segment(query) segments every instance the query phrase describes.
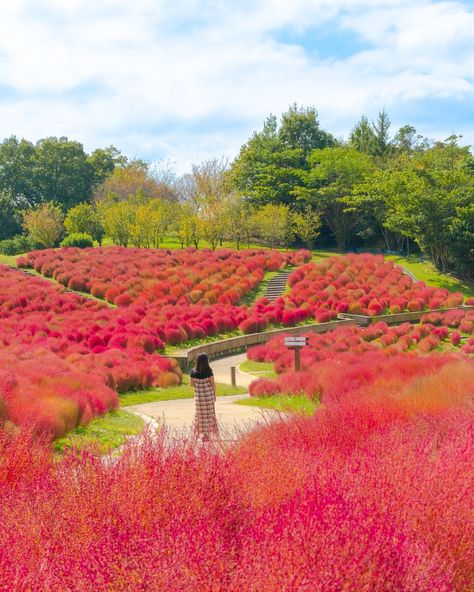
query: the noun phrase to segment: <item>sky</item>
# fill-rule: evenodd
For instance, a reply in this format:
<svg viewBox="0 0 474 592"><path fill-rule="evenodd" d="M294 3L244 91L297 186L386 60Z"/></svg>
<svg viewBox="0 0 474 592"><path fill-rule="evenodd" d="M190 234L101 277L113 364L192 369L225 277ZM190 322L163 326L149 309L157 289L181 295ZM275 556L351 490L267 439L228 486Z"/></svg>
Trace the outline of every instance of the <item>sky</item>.
<svg viewBox="0 0 474 592"><path fill-rule="evenodd" d="M87 151L113 144L128 156L169 163L179 172L185 172L192 164L211 157L234 158L243 144L271 112L279 116L293 103L317 108L321 127L344 139L363 114L373 120L384 107L389 113L393 130L410 123L424 136L441 140L454 133L463 135L464 144L474 144L474 0L455 1L415 0L0 0L0 139L12 135L35 141L46 136L65 136L82 142Z"/></svg>

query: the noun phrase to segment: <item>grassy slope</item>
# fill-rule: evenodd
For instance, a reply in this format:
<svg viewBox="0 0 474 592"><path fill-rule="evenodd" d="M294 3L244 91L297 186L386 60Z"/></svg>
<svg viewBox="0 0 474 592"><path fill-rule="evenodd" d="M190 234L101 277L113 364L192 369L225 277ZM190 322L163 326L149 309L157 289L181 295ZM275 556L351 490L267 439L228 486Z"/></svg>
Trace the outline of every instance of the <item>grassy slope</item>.
<svg viewBox="0 0 474 592"><path fill-rule="evenodd" d="M451 291L459 291L468 296L474 296L474 285L460 280L453 276L439 272L431 262L423 261L416 257L412 256L407 258L396 255L389 255L386 259L391 259L396 263L404 266L415 275L418 279L423 281L429 285L447 289Z"/></svg>
<svg viewBox="0 0 474 592"><path fill-rule="evenodd" d="M317 403L310 401L305 397L301 396L285 396L278 395L270 397L243 399L234 403L236 404L247 406L255 406L260 408L271 409L283 412L294 412L309 415L313 414L318 405Z"/></svg>
<svg viewBox="0 0 474 592"><path fill-rule="evenodd" d="M119 410L94 419L86 426L80 427L63 437L55 441L54 447L57 452L61 452L71 448L98 447L98 451L102 454L119 447L124 443L127 436L139 434L142 430L144 426L144 422L140 417L122 410Z"/></svg>
<svg viewBox="0 0 474 592"><path fill-rule="evenodd" d="M238 366L241 371L257 377L273 378L273 377L277 376L273 368L273 363L256 362L249 360L247 360Z"/></svg>
<svg viewBox="0 0 474 592"><path fill-rule="evenodd" d="M4 264L12 267L16 267L16 261L18 257L23 256L21 255L16 255L10 256L2 254L0 254L0 264Z"/></svg>

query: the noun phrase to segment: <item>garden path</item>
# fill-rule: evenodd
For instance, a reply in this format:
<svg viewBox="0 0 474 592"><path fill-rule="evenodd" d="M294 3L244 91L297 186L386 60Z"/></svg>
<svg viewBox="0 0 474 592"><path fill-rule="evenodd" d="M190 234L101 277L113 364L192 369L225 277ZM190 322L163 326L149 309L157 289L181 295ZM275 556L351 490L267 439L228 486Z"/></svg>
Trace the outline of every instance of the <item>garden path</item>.
<svg viewBox="0 0 474 592"><path fill-rule="evenodd" d="M221 440L228 441L236 440L238 435L266 422L280 414L275 412L254 407L233 404L239 400L249 398L248 393L243 395L223 396L217 397L216 406L216 413L219 425ZM159 401L123 407L124 410L134 413L142 417L153 428L163 424L168 427L173 435L180 436L192 433L192 426L195 412L194 399L177 399L166 401ZM236 366L236 377L238 386L248 386L254 377L239 370L238 365L247 359L245 353L211 361L216 381L230 385L230 366Z"/></svg>

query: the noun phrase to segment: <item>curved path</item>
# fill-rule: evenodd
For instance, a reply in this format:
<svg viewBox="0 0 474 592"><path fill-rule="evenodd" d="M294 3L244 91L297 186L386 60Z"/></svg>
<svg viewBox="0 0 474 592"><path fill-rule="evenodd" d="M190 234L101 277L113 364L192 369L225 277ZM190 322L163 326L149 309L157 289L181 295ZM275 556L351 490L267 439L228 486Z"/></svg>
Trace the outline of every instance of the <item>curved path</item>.
<svg viewBox="0 0 474 592"><path fill-rule="evenodd" d="M248 393L243 395L223 396L217 397L216 406L216 413L219 425L221 439L225 441L231 441L236 439L238 435L281 415L279 413L250 406L236 405L236 401L249 398ZM191 433L195 410L194 399L175 399L177 400L161 401L123 407L124 410L137 414L153 427L163 424L170 428L173 434L179 437ZM216 360L211 363L216 381L230 385L230 366L236 366L236 377L238 386L246 387L256 378L237 369L238 365L247 359L245 353Z"/></svg>

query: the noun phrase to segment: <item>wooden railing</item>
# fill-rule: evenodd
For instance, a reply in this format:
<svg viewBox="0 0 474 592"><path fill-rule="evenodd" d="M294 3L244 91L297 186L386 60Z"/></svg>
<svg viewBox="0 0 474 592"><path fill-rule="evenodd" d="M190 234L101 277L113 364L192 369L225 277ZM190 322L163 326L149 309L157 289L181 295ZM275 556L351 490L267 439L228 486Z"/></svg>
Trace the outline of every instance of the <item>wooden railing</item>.
<svg viewBox="0 0 474 592"><path fill-rule="evenodd" d="M474 305L415 312L408 312L373 316L342 314L338 315L338 320L324 323L320 323L295 327L290 327L246 335L239 336L195 346L172 355L178 362L183 370L187 371L200 353L206 353L210 359L221 357L231 354L245 351L248 347L265 343L275 336L286 334L298 335L310 333L322 333L334 330L343 326L357 325L366 327L373 323L381 321L391 325L405 322L416 323L420 321L423 315L435 312L445 313L454 310L474 310Z"/></svg>
<svg viewBox="0 0 474 592"><path fill-rule="evenodd" d="M210 359L221 357L227 355L244 351L251 346L265 343L275 336L285 334L290 334L297 335L309 333L322 333L333 330L339 327L344 326L356 325L358 322L352 319L344 319L335 321L323 323L278 329L264 332L238 336L222 340L199 345L176 353L172 355L179 363L182 369L187 370L193 364L200 353L206 353Z"/></svg>

